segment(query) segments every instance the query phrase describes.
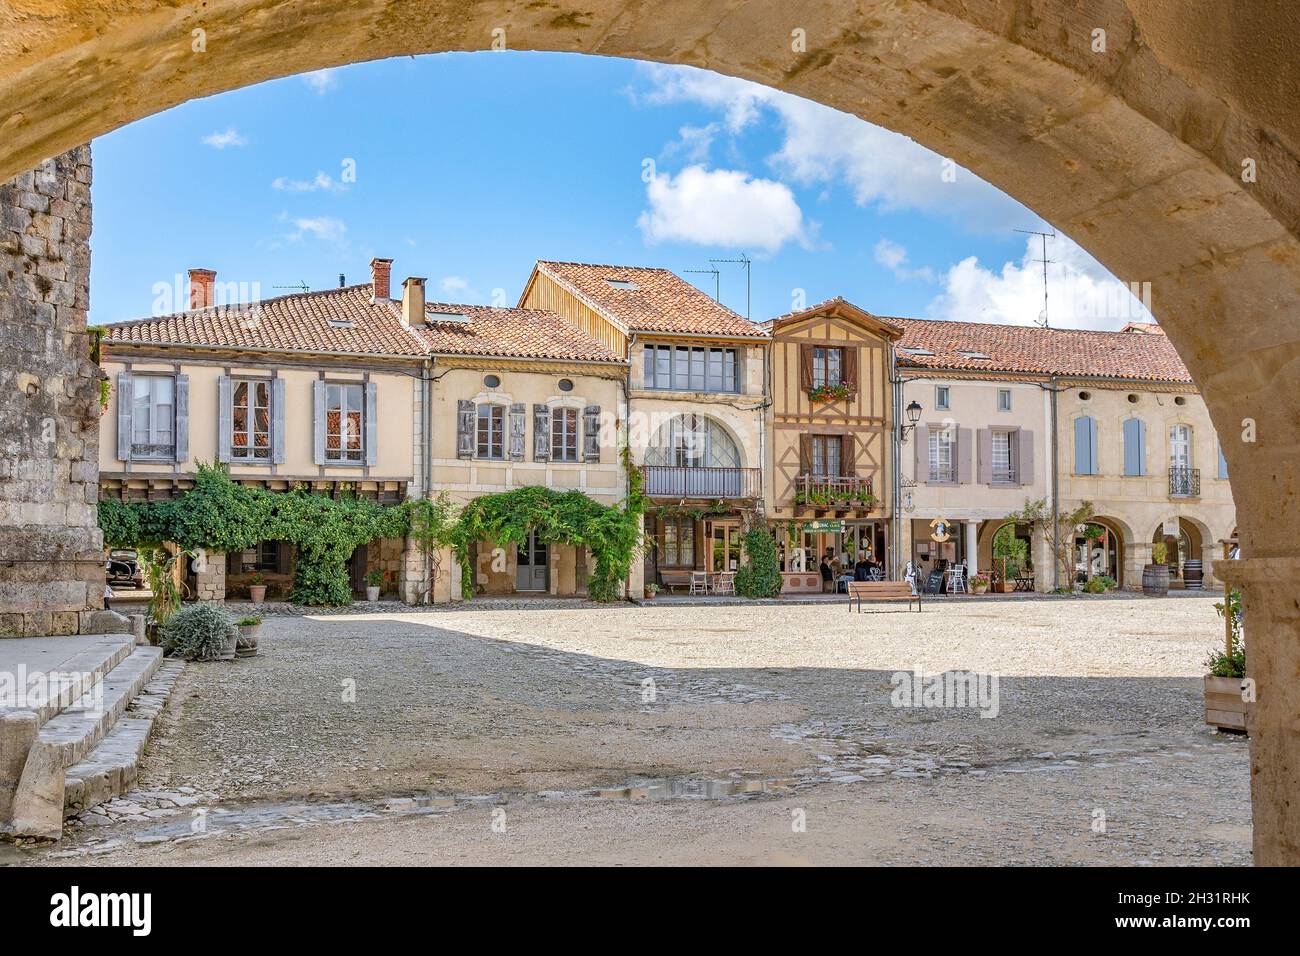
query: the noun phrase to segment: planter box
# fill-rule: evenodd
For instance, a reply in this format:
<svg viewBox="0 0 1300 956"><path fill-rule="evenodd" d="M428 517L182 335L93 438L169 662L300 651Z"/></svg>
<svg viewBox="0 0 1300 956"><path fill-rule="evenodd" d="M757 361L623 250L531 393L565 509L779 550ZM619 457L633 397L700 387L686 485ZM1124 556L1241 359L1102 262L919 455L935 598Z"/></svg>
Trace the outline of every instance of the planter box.
<svg viewBox="0 0 1300 956"><path fill-rule="evenodd" d="M1251 704L1242 699L1242 686L1243 678L1229 677L1219 677L1206 675L1204 679L1205 685L1205 720L1208 725L1223 729L1244 733L1247 731L1247 716Z"/></svg>

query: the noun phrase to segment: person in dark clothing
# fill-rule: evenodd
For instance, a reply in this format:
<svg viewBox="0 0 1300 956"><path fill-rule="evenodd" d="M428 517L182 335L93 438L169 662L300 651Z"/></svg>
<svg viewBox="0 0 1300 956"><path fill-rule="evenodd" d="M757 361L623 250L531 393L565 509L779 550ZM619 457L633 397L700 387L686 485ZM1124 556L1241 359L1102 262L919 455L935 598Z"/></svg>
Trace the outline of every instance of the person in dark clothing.
<svg viewBox="0 0 1300 956"><path fill-rule="evenodd" d="M834 574L832 564L832 552L828 550L822 557L819 566L823 587L823 591L830 589L833 584Z"/></svg>

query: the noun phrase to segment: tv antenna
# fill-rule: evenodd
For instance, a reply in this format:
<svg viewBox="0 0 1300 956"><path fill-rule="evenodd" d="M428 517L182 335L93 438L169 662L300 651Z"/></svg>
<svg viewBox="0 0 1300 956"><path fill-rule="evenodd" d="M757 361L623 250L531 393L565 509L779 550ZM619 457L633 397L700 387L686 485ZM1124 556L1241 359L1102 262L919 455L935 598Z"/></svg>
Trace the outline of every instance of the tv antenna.
<svg viewBox="0 0 1300 956"><path fill-rule="evenodd" d="M691 274L710 274L714 277L715 287L715 301L720 301L720 271L714 267L710 269L690 269L682 271Z"/></svg>
<svg viewBox="0 0 1300 956"><path fill-rule="evenodd" d="M714 258L709 259L710 264L715 266L719 264L736 264L740 265L744 268L746 276L746 289L747 305L746 318L751 319L751 260L746 254L742 252L739 257L734 259Z"/></svg>
<svg viewBox="0 0 1300 956"><path fill-rule="evenodd" d="M1055 231L1045 232L1035 230L1015 229L1014 231L1025 234L1036 235L1042 238L1042 258L1033 261L1041 262L1043 275L1043 308L1040 314L1038 324L1044 328L1049 328L1048 297L1048 288L1047 265L1054 261L1047 258L1046 243L1048 238L1055 238Z"/></svg>
<svg viewBox="0 0 1300 956"><path fill-rule="evenodd" d="M304 281L300 280L298 284L282 285L275 285L271 287L274 289L293 289L305 293L310 291L310 287Z"/></svg>

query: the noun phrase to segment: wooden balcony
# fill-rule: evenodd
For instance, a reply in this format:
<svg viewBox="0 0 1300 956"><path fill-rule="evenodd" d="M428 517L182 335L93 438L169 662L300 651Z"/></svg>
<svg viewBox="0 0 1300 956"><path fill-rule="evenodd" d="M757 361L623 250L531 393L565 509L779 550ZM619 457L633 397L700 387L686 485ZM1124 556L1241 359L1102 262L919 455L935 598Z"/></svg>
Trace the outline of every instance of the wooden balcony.
<svg viewBox="0 0 1300 956"><path fill-rule="evenodd" d="M802 507L843 510L847 509L872 510L878 505L874 495L872 479L868 477L847 477L803 474L796 479L795 490L795 504Z"/></svg>
<svg viewBox="0 0 1300 956"><path fill-rule="evenodd" d="M756 468L672 466L643 466L642 471L645 478L645 494L653 498L734 499L749 499L761 497L761 471Z"/></svg>

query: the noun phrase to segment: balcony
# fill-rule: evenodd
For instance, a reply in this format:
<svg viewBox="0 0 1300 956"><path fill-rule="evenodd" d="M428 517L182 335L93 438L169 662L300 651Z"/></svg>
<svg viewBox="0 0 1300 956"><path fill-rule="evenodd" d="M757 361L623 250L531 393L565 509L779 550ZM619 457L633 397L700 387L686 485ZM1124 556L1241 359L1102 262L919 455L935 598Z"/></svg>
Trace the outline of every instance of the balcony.
<svg viewBox="0 0 1300 956"><path fill-rule="evenodd" d="M1169 469L1169 496L1176 498L1199 498L1201 494L1200 469L1171 465Z"/></svg>
<svg viewBox="0 0 1300 956"><path fill-rule="evenodd" d="M847 477L803 474L796 479L795 492L795 504L803 506L826 509L851 509L872 510L877 503L873 491L872 479L868 477Z"/></svg>
<svg viewBox="0 0 1300 956"><path fill-rule="evenodd" d="M643 466L642 471L645 478L645 494L653 498L740 499L761 497L761 471L756 468L672 466Z"/></svg>

